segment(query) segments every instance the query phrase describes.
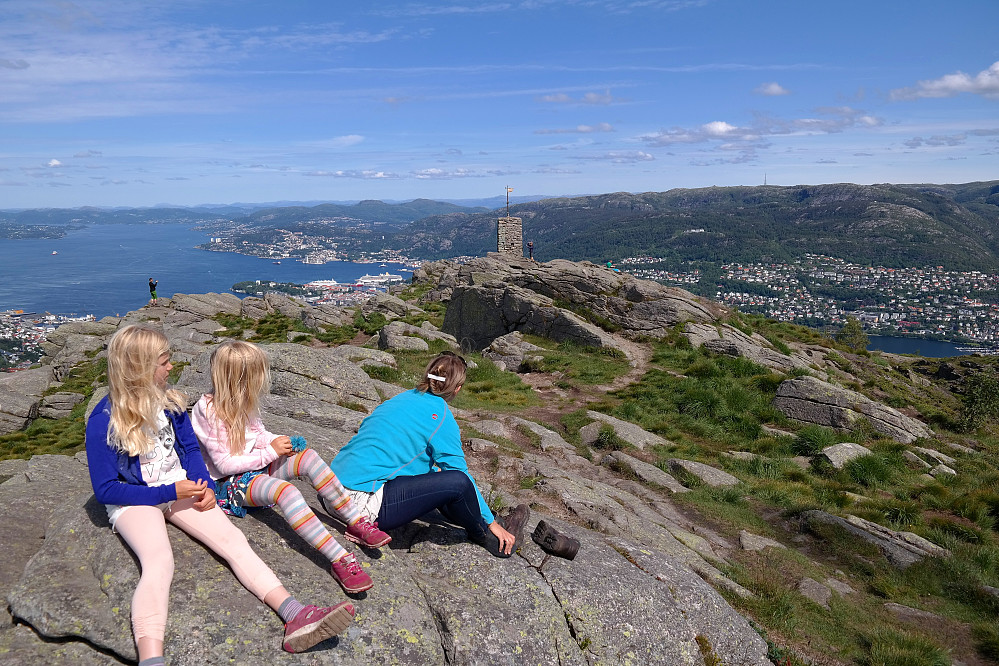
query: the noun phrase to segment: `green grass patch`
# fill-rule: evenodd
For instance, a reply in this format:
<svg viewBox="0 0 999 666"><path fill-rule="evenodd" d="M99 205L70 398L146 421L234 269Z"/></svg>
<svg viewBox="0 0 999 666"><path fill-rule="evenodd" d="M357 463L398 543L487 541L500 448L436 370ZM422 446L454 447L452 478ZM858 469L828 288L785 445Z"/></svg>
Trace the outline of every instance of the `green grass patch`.
<svg viewBox="0 0 999 666"><path fill-rule="evenodd" d="M589 347L566 341L558 343L534 336L526 335L525 340L542 348L543 351L534 353L529 356L541 356L541 361L526 359L522 369L533 372L541 372L560 375L565 388L573 385L590 386L609 383L630 370L630 365L624 354L617 349L601 347Z"/></svg>

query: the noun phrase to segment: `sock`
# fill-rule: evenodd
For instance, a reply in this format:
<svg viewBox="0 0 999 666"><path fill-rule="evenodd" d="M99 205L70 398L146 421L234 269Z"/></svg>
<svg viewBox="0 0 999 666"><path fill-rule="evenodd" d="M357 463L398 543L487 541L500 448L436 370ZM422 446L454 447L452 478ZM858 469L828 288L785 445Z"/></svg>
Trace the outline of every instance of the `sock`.
<svg viewBox="0 0 999 666"><path fill-rule="evenodd" d="M162 656L151 657L141 660L138 664L138 666L165 666L165 661L164 656L160 655Z"/></svg>
<svg viewBox="0 0 999 666"><path fill-rule="evenodd" d="M306 607L293 597L289 596L280 606L277 611L279 615L286 624L292 621L292 620Z"/></svg>

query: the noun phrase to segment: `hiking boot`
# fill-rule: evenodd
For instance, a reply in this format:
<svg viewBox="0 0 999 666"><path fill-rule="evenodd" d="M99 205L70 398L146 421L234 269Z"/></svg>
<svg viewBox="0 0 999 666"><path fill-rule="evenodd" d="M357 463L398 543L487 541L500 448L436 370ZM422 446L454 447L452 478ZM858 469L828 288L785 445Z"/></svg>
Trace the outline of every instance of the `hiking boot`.
<svg viewBox="0 0 999 666"><path fill-rule="evenodd" d="M502 526L515 537L515 541L510 553L516 552L522 544L523 540L523 530L530 516L530 508L525 504L520 504L504 517L499 519Z"/></svg>
<svg viewBox="0 0 999 666"><path fill-rule="evenodd" d="M353 525L347 526L343 537L352 542L357 543L369 548L378 548L391 542L392 537L386 533L378 529L377 522L373 523L369 522L366 517L362 517Z"/></svg>
<svg viewBox="0 0 999 666"><path fill-rule="evenodd" d="M574 559L580 546L579 541L558 531L541 519L532 535L532 539L544 550L548 553L570 560Z"/></svg>
<svg viewBox="0 0 999 666"><path fill-rule="evenodd" d="M353 554L349 553L332 563L331 568L332 575L346 593L350 594L362 592L373 587L373 582L369 575L365 572Z"/></svg>
<svg viewBox="0 0 999 666"><path fill-rule="evenodd" d="M325 640L342 632L350 625L354 615L354 609L352 604L348 602L341 602L335 606L322 608L312 605L307 606L296 615L291 621L286 624L283 648L286 652L297 653L306 650Z"/></svg>
<svg viewBox="0 0 999 666"><path fill-rule="evenodd" d="M485 548L491 554L496 557L503 558L507 558L511 557L512 553L508 554L501 551L499 539L492 532L486 529L483 533L477 536L473 535L466 530L469 540Z"/></svg>

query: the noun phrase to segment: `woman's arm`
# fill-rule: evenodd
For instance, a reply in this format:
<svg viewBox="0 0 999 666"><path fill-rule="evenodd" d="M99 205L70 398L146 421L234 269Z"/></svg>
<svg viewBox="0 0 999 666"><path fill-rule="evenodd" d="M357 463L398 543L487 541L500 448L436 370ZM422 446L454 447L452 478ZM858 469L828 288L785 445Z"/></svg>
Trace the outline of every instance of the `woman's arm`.
<svg viewBox="0 0 999 666"><path fill-rule="evenodd" d="M191 421L193 430L201 444L201 447L220 474L227 476L263 469L280 456L270 444L273 436L265 444L257 443L246 455L236 455L230 452L227 428L215 417L214 408L204 395L192 411ZM253 427L247 427L248 432ZM262 423L259 428L263 430Z"/></svg>
<svg viewBox="0 0 999 666"><path fill-rule="evenodd" d="M448 419L440 428L428 447L433 463L442 469L463 471L472 481L478 501L481 516L486 525L494 524L495 518L481 494L475 481L468 469L460 439L460 431L448 409L444 418Z"/></svg>

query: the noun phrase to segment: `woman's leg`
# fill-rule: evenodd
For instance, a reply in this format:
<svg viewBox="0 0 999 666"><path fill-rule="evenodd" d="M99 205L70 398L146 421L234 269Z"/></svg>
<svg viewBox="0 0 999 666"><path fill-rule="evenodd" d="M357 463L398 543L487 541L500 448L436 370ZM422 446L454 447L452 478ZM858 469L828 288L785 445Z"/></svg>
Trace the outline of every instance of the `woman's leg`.
<svg viewBox="0 0 999 666"><path fill-rule="evenodd" d="M231 523L227 516L216 505L206 511L200 511L193 507L194 497L174 502L166 513L167 520L206 546L225 560L232 569L240 583L259 599L276 610L274 603L280 604L287 595L277 577L252 549L243 533ZM279 594L271 595L277 588L282 588Z"/></svg>
<svg viewBox="0 0 999 666"><path fill-rule="evenodd" d="M140 660L162 655L170 589L174 568L174 560L165 525L163 511L155 506L131 506L116 519L114 527L139 560L140 578L133 595L131 612L133 631Z"/></svg>
<svg viewBox="0 0 999 666"><path fill-rule="evenodd" d="M245 501L247 506L266 506L277 504L279 511L296 533L325 556L331 563L339 560L348 553L333 537L309 507L300 491L289 482L273 477L268 474L262 474L253 478L248 486Z"/></svg>
<svg viewBox="0 0 999 666"><path fill-rule="evenodd" d="M295 478L307 478L318 493L325 501L324 506L332 511L348 526L356 523L361 517L350 496L332 471L329 465L312 449L306 449L291 456L283 456L272 462L267 471L269 475L277 479L288 480Z"/></svg>
<svg viewBox="0 0 999 666"><path fill-rule="evenodd" d="M485 536L487 529L481 517L474 484L465 473L454 469L414 476L400 476L385 483L381 508L378 517L379 526L390 531L437 508L449 520L465 528L471 540L478 542Z"/></svg>

